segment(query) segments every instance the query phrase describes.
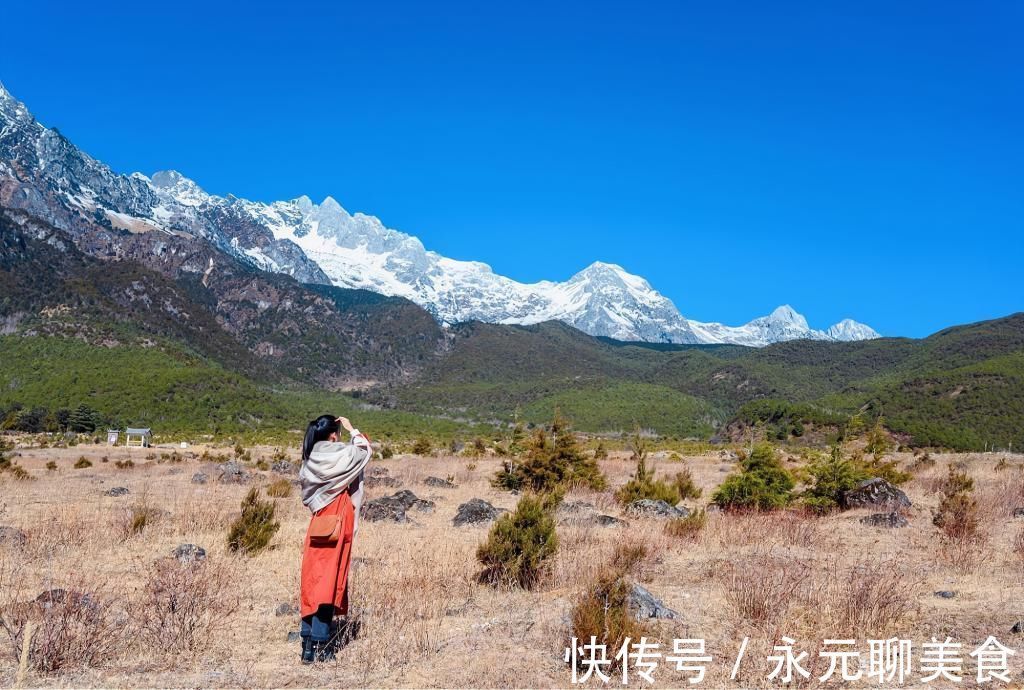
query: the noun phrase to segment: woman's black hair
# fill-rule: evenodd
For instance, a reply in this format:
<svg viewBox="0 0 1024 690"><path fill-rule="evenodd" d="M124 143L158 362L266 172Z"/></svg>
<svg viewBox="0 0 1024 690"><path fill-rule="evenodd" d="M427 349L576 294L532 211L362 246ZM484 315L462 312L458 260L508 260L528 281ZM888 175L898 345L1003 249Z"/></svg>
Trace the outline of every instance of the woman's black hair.
<svg viewBox="0 0 1024 690"><path fill-rule="evenodd" d="M315 444L321 441L327 440L332 433L336 433L340 431L340 424L336 415L323 415L309 423L305 435L302 448L302 461L308 460Z"/></svg>

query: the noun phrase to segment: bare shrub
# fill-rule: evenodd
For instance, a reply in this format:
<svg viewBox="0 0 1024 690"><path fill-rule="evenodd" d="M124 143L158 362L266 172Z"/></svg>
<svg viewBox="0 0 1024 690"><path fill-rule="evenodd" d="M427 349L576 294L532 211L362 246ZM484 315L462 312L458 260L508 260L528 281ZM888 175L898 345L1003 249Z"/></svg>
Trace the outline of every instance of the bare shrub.
<svg viewBox="0 0 1024 690"><path fill-rule="evenodd" d="M134 604L133 617L135 630L140 639L152 648L171 653L198 652L207 648L216 635L228 627L241 599L237 581L226 564L205 560L200 562L180 563L174 559L161 559L155 563L148 574L140 597Z"/></svg>
<svg viewBox="0 0 1024 690"><path fill-rule="evenodd" d="M797 600L801 590L811 574L809 566L804 562L793 558L783 559L774 557L769 554L760 554L751 559L721 564L722 582L726 601L739 618L759 626L770 626L780 623Z"/></svg>
<svg viewBox="0 0 1024 690"><path fill-rule="evenodd" d="M814 594L810 599L808 608L822 618L826 618L829 625L828 632L837 635L867 637L880 636L898 627L916 607L915 601L921 583L890 564L874 563L860 563L849 569L842 569L837 561L823 573L824 583L814 588Z"/></svg>
<svg viewBox="0 0 1024 690"><path fill-rule="evenodd" d="M126 509L121 518L120 531L122 540L127 540L141 533L148 527L157 522L162 516L162 512L148 503L146 496L142 496L139 500Z"/></svg>
<svg viewBox="0 0 1024 690"><path fill-rule="evenodd" d="M8 637L10 652L15 659L19 658L24 647L26 634L30 633L28 665L40 674L53 675L80 668L101 666L108 662L125 638L123 616L118 616L113 607L113 600L103 595L83 592L73 589L52 589L41 594L32 601L6 607L0 616L0 623Z"/></svg>

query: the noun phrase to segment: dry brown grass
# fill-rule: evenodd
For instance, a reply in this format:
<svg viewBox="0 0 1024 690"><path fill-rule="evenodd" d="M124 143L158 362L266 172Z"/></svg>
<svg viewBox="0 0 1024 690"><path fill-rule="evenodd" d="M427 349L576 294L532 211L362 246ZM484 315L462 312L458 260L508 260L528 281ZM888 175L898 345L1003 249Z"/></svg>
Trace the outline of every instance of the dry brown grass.
<svg viewBox="0 0 1024 690"><path fill-rule="evenodd" d="M350 594L360 633L333 663L309 668L298 664L298 646L284 638L299 625L295 617L274 615L279 603L297 603L301 546L309 515L294 495L274 500L281 525L268 550L249 559L230 554L225 534L250 486L215 483L191 484L190 477L220 451L178 463L144 462L144 451L82 446L71 449L23 449L18 460L37 480L29 483L0 478L0 523L25 531L26 544L0 543L0 616L12 626L45 624L45 611L25 604L56 587L85 593L100 607L47 614L66 617L66 639L33 636L24 682L28 686L417 687L566 687L571 676L561 658L574 607L623 544L644 548L645 555L633 566L633 577L680 613L680 620L655 631L664 645L674 637L704 637L714 658L703 687L765 686L763 666L752 662L736 683L727 678L740 639L750 635L749 656L769 651L781 633L796 637L806 646L833 634L865 637L899 633L919 641L948 633L975 647L991 633L1003 640L1012 624L1024 615L1024 530L1012 511L1024 505L1024 483L1013 456L1008 469L996 470L998 456L933 454L935 466L919 468L904 488L914 502L906 529L886 530L861 526L862 511L815 517L796 512L736 515L708 512L706 526L683 539L666 534L664 521L627 518L628 528L602 528L586 523L559 523L559 549L533 591L505 591L478 584L475 552L488 529L450 525L457 506L475 496L511 510L518 498L489 486L498 459L399 455L379 463L417 495L437 503L433 513L410 512L411 524L362 523L356 539ZM963 461L974 480L981 528L987 533L987 551L973 559L986 567L962 568L942 554L931 516L941 500L935 488L955 461ZM565 501L587 501L599 512L622 516L612 494L636 468L625 454L612 452L600 465L609 479L609 491L572 490ZM729 464L712 455L684 458L705 498L724 477ZM23 646L0 629L0 686L14 685ZM128 540L118 538L133 505L144 503L159 512ZM207 549L206 562L188 565L168 559L180 543L196 543ZM651 467L661 476L672 477L679 464L652 453ZM454 477L456 489L433 489L422 483L427 476ZM656 685L679 687L686 682L661 666ZM131 489L128 497L107 497L103 491L119 484ZM134 458L133 471L116 470L116 462ZM260 484L277 479L250 466ZM957 592L952 600L932 596L939 589ZM70 470L82 454L93 466ZM67 651L43 655L38 644ZM252 450L254 457L271 456L271 448ZM55 462L61 471L47 474L46 463ZM370 490L370 499L397 489Z"/></svg>

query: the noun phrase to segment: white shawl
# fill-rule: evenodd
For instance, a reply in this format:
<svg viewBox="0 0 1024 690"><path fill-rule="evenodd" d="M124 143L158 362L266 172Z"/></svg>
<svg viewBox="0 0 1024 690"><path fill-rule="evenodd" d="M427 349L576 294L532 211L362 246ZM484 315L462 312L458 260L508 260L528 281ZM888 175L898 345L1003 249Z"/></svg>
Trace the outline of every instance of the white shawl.
<svg viewBox="0 0 1024 690"><path fill-rule="evenodd" d="M363 498L363 471L372 456L372 449L367 438L354 429L351 443L322 441L315 444L308 459L303 462L299 474L303 505L304 503L313 514L324 508L345 490L350 490L355 514L355 527L358 528L360 510Z"/></svg>

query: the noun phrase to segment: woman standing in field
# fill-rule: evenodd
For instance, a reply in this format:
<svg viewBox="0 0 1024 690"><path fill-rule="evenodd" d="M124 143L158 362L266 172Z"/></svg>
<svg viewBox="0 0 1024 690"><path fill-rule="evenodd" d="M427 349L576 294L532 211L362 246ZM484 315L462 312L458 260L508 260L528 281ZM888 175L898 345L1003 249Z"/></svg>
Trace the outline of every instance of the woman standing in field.
<svg viewBox="0 0 1024 690"><path fill-rule="evenodd" d="M307 664L332 658L334 649L331 632L334 615L346 616L348 612L348 580L353 539L358 527L359 511L363 498L362 473L373 452L369 439L352 426L347 418L324 415L309 423L302 446L302 466L299 474L303 504L310 509L312 516L305 540L301 573L300 612L301 617L302 661ZM351 443L338 441L342 427L351 435Z"/></svg>

